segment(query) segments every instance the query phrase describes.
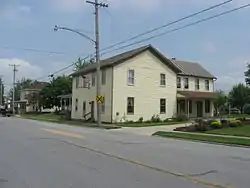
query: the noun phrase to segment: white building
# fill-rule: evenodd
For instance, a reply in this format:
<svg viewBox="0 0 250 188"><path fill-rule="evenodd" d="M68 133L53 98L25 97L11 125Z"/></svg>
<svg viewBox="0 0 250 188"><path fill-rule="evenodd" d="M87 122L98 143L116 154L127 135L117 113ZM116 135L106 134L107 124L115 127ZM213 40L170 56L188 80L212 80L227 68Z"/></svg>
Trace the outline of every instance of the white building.
<svg viewBox="0 0 250 188"><path fill-rule="evenodd" d="M214 85L215 77L208 72L199 64L176 60L167 58L151 45L147 45L118 55L101 61L101 94L105 97L105 101L102 107L102 122L108 122L133 121L137 121L142 117L144 121L150 120L153 115L158 115L162 120L176 116L179 113L184 113L191 117L208 117L213 116L213 99L217 96L214 92ZM96 118L96 66L92 64L73 74L72 105L72 119L89 119L92 115Z"/></svg>

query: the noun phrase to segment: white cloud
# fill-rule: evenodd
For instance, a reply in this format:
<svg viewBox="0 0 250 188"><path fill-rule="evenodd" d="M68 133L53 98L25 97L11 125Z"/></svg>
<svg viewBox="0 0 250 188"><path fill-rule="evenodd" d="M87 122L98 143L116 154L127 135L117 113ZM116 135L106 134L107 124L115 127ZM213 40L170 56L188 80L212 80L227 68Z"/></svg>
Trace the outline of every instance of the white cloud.
<svg viewBox="0 0 250 188"><path fill-rule="evenodd" d="M29 15L31 12L31 7L24 5L19 5L21 6L15 5L5 5L7 6L2 6L0 9L0 14L2 18L9 19L14 19Z"/></svg>
<svg viewBox="0 0 250 188"><path fill-rule="evenodd" d="M17 80L23 78L23 77L30 78L36 78L42 76L44 76L44 72L42 68L32 64L24 60L15 58L11 59L6 59L2 58L1 60L0 58L0 75L3 76L3 79L7 86L8 89L13 81L13 68L8 65L13 64L20 65L17 67L18 71L16 74L16 76Z"/></svg>
<svg viewBox="0 0 250 188"><path fill-rule="evenodd" d="M68 12L80 11L81 10L86 6L86 1L82 0L50 0L51 4L51 5L60 10Z"/></svg>

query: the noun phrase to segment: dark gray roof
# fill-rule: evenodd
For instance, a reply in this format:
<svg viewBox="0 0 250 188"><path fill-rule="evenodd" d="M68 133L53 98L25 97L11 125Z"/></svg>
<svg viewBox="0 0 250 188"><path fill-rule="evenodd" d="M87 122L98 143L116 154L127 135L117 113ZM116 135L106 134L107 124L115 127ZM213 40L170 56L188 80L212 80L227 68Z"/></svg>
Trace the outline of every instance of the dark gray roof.
<svg viewBox="0 0 250 188"><path fill-rule="evenodd" d="M114 66L121 63L138 55L147 50L149 50L156 56L164 63L174 70L176 72L180 72L179 68L177 67L168 59L155 48L150 45L148 45L128 51L124 53L119 54L115 56L100 61L101 68L107 67ZM96 66L95 64L91 64L72 74L71 76L75 76L88 73L96 70Z"/></svg>
<svg viewBox="0 0 250 188"><path fill-rule="evenodd" d="M171 62L181 70L181 74L180 72L179 74L191 76L194 76L208 78L215 78L215 76L214 76L206 70L198 63L191 62L185 61L174 59L169 59Z"/></svg>

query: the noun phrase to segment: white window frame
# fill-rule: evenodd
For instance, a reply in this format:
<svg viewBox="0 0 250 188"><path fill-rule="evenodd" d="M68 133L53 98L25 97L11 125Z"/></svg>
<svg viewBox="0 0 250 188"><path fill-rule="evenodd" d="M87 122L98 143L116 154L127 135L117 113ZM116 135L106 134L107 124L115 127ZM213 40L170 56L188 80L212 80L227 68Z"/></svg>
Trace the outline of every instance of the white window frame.
<svg viewBox="0 0 250 188"><path fill-rule="evenodd" d="M208 91L210 90L210 83L208 79L206 80L205 81L205 90Z"/></svg>
<svg viewBox="0 0 250 188"><path fill-rule="evenodd" d="M102 85L106 85L106 70L102 70Z"/></svg>
<svg viewBox="0 0 250 188"><path fill-rule="evenodd" d="M184 79L184 89L189 89L189 79L190 78L186 77ZM187 88L186 86L187 84ZM186 81L187 81L187 82L186 83Z"/></svg>
<svg viewBox="0 0 250 188"><path fill-rule="evenodd" d="M127 114L130 115L134 115L135 111L135 97L127 97ZM133 105L132 103L133 111L134 112L129 112L128 108L129 106L129 99L133 99Z"/></svg>
<svg viewBox="0 0 250 188"><path fill-rule="evenodd" d="M161 98L160 101L160 114L166 114L166 99L165 98ZM164 101L165 102L164 105L164 107L161 102ZM163 106L165 110L163 111L162 112L162 108Z"/></svg>
<svg viewBox="0 0 250 188"><path fill-rule="evenodd" d="M166 74L162 73L160 75L160 86L162 87L166 87Z"/></svg>
<svg viewBox="0 0 250 188"><path fill-rule="evenodd" d="M200 80L201 79L197 78L195 80L195 90L200 90Z"/></svg>
<svg viewBox="0 0 250 188"><path fill-rule="evenodd" d="M135 70L133 69L129 69L127 72L127 84L131 86L135 85Z"/></svg>
<svg viewBox="0 0 250 188"><path fill-rule="evenodd" d="M181 77L177 77L177 87L179 90L182 86L182 78Z"/></svg>

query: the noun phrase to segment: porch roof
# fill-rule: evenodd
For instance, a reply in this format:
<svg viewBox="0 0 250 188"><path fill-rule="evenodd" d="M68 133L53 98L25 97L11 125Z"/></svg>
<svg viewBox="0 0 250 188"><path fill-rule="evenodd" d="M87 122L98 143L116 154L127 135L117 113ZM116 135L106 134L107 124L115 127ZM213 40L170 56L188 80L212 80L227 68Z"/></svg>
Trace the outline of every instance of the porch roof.
<svg viewBox="0 0 250 188"><path fill-rule="evenodd" d="M181 98L196 99L215 99L217 97L217 93L213 92L206 92L190 91L178 91L177 96L177 98Z"/></svg>

